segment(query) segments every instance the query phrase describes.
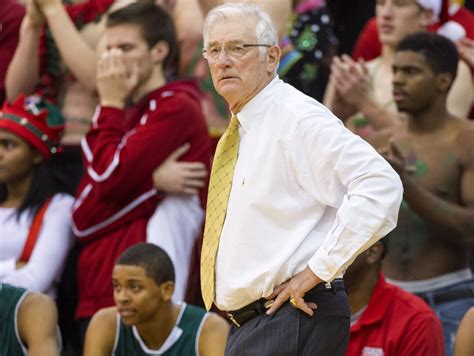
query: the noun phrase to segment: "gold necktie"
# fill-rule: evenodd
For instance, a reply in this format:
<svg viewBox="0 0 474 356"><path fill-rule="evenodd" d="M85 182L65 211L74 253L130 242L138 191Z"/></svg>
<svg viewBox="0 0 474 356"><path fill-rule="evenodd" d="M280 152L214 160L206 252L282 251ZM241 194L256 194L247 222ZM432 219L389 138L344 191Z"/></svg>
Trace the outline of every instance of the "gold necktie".
<svg viewBox="0 0 474 356"><path fill-rule="evenodd" d="M238 130L239 122L236 116L232 116L229 126L217 145L211 172L206 213L204 236L201 257L201 289L204 302L208 311L211 307L215 297L215 262L221 233L226 214L229 195L232 184L234 170L238 155L239 137Z"/></svg>

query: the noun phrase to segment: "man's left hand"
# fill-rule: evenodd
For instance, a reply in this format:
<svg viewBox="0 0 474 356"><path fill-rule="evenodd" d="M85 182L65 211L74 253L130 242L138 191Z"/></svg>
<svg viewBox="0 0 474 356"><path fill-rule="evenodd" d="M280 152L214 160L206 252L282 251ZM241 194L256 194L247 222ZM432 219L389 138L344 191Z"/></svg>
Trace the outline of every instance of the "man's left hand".
<svg viewBox="0 0 474 356"><path fill-rule="evenodd" d="M309 315L312 316L317 306L315 303L305 302L304 297L305 293L323 281L319 277L315 275L309 267L306 267L303 271L297 274L292 278L290 280L275 288L272 294L267 299L275 299L274 303L267 312L268 316L277 311L285 301L291 300L292 307L299 309Z"/></svg>

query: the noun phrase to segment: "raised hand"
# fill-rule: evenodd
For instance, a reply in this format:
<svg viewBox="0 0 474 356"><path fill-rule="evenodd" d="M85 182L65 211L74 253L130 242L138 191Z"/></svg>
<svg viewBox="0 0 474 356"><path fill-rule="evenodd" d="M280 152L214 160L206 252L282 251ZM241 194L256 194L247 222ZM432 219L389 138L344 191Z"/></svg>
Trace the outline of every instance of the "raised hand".
<svg viewBox="0 0 474 356"><path fill-rule="evenodd" d="M474 69L474 40L472 40L468 38L465 38L456 43L460 57L466 62L471 69L471 70Z"/></svg>
<svg viewBox="0 0 474 356"><path fill-rule="evenodd" d="M38 27L42 27L45 23L45 18L38 5L35 0L26 0L26 15L29 20L31 26Z"/></svg>
<svg viewBox="0 0 474 356"><path fill-rule="evenodd" d="M46 12L59 6L62 7L63 5L62 1L60 0L32 0L36 5L41 12L46 15Z"/></svg>
<svg viewBox="0 0 474 356"><path fill-rule="evenodd" d="M185 144L174 151L161 165L157 167L153 173L153 182L156 189L170 193L194 194L198 194L200 189L205 186L205 179L208 174L206 167L202 162L188 162L178 161L180 157L186 153L190 149L190 144Z"/></svg>
<svg viewBox="0 0 474 356"><path fill-rule="evenodd" d="M336 90L343 99L348 103L357 106L361 103L369 98L370 94L371 81L369 72L365 62L361 60L356 62L346 55L342 55L341 57L334 57L331 66L331 80Z"/></svg>
<svg viewBox="0 0 474 356"><path fill-rule="evenodd" d="M139 78L139 67L136 65L128 69L125 64L122 51L116 48L103 52L97 67L97 87L101 105L119 108L124 108L126 101L138 84Z"/></svg>

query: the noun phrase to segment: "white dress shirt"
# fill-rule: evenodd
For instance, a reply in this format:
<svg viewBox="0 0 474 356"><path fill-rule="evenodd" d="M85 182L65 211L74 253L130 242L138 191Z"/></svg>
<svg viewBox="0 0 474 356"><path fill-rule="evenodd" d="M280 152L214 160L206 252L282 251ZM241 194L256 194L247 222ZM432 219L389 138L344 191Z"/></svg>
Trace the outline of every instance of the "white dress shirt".
<svg viewBox="0 0 474 356"><path fill-rule="evenodd" d="M338 119L324 106L276 77L236 114L240 122L239 133L240 138L239 155L235 169L228 207L219 245L216 264L216 305L223 310L235 310L272 293L273 289L308 266L322 280L329 281L342 276L345 270L358 254L369 247L395 227L403 190L399 177L387 162L366 142L346 129Z"/></svg>

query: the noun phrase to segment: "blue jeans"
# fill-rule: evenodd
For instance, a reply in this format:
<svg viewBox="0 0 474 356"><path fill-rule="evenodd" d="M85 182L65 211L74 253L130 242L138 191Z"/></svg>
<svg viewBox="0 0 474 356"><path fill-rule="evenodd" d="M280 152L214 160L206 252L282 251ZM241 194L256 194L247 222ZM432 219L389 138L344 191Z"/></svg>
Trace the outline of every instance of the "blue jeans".
<svg viewBox="0 0 474 356"><path fill-rule="evenodd" d="M446 356L452 356L454 353L454 348L455 336L460 322L464 315L470 307L474 306L474 279L460 282L447 287L437 289L429 292L417 293L417 295L425 300L435 312L442 323L445 345L445 352Z"/></svg>

